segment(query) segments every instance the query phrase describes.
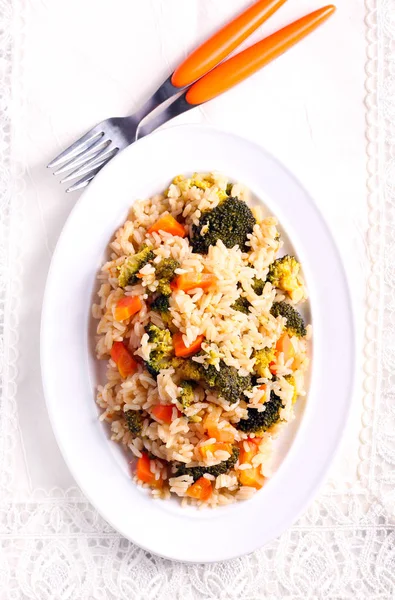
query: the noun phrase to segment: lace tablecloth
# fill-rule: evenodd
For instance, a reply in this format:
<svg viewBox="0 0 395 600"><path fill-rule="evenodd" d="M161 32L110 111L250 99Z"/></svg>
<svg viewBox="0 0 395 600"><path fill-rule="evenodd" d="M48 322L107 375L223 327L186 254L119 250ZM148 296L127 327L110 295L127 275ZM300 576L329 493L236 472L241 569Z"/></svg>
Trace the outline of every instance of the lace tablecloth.
<svg viewBox="0 0 395 600"><path fill-rule="evenodd" d="M359 365L355 400L345 439L326 486L297 523L280 537L252 555L210 566L175 563L147 554L112 530L76 488L59 452L47 419L39 371L39 331L42 296L50 259L62 226L77 197L67 195L44 167L57 152L94 123L109 115L128 114L144 100L197 42L247 4L249 0L116 0L110 3L103 0L0 0L0 545L0 599L169 599L354 598L389 599L395 596L395 393L393 389L395 370L395 172L394 151L395 85L395 1L387 0L340 0L336 17L289 54L226 95L180 118L184 121L207 122L257 141L284 162L311 192L332 229L343 254L353 292L359 339ZM300 0L287 5L254 35L254 40L318 6L316 0Z"/></svg>

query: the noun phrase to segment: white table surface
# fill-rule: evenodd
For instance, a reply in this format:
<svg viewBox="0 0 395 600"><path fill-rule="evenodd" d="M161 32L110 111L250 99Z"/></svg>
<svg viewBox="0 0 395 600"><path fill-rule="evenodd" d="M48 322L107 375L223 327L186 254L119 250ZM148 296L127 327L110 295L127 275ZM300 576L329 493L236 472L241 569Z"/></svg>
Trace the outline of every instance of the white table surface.
<svg viewBox="0 0 395 600"><path fill-rule="evenodd" d="M383 266L385 244L392 242L390 195L393 175L388 148L389 117L395 114L392 85L385 76L391 65L390 40L394 38L393 0L382 0L377 19L373 0L339 0L337 14L317 32L286 55L227 94L178 118L176 122L204 122L254 140L280 159L308 189L324 215L343 254L352 290L358 330L359 364L355 400L344 443L319 498L293 528L254 555L221 565L187 566L149 556L111 530L80 495L57 447L46 414L39 367L39 334L41 303L50 259L63 224L79 194L67 195L45 166L52 157L91 126L105 117L132 113L195 45L247 4L248 0L116 0L110 3L103 0L0 0L0 24L5 23L7 35L0 39L0 101L0 184L0 300L2 376L2 441L0 445L0 545L0 598L111 598L377 598L390 598L395 593L393 491L391 468L395 448L388 426L395 419L391 409L391 370L394 356L384 350L394 344L384 320L390 318L386 274L392 269ZM252 42L318 6L314 0L291 0L251 38Z"/></svg>

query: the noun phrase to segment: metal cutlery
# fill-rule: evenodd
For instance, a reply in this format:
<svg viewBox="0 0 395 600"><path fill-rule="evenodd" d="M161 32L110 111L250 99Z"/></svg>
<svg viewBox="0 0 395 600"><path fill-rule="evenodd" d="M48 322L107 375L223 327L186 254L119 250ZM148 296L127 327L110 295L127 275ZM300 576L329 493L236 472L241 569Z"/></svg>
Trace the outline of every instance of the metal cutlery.
<svg viewBox="0 0 395 600"><path fill-rule="evenodd" d="M335 7L331 4L301 18L229 59L223 61L234 49L277 10L284 4L286 0L259 0L215 34L195 50L158 89L148 101L133 115L126 117L109 118L94 127L50 162L48 168L54 168L54 175L65 174L60 183L80 178L65 191L69 192L85 187L95 176L118 152L176 116L214 98L242 81L282 54L310 33L334 13Z"/></svg>

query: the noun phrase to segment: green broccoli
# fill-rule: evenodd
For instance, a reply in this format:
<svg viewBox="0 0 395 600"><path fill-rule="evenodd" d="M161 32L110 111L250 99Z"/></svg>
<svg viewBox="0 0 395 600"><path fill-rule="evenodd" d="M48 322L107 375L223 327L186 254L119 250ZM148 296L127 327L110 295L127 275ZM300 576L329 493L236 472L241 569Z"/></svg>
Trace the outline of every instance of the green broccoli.
<svg viewBox="0 0 395 600"><path fill-rule="evenodd" d="M299 294L303 286L299 276L300 265L294 256L287 255L278 259L277 259L270 265L267 280L274 286L288 293L292 300L296 300L300 299Z"/></svg>
<svg viewBox="0 0 395 600"><path fill-rule="evenodd" d="M179 399L180 403L181 403L184 410L189 407L192 403L194 399L194 390L196 383L193 381L188 380L184 380L179 383L179 387L181 387L181 393Z"/></svg>
<svg viewBox="0 0 395 600"><path fill-rule="evenodd" d="M130 432L137 436L141 433L142 428L143 424L143 419L141 411L129 410L125 412L125 416L128 428Z"/></svg>
<svg viewBox="0 0 395 600"><path fill-rule="evenodd" d="M200 369L201 377L206 385L210 388L215 388L219 377L219 372L214 365L209 365L206 367L200 364ZM226 367L225 363L222 361L220 361L220 368Z"/></svg>
<svg viewBox="0 0 395 600"><path fill-rule="evenodd" d="M169 310L169 296L161 294L152 302L150 306L151 310L159 313L164 324L165 324L171 331L174 327L172 320L172 316Z"/></svg>
<svg viewBox="0 0 395 600"><path fill-rule="evenodd" d="M183 464L179 465L174 476L176 477L182 475L192 475L194 481L196 481L205 474L209 474L216 477L222 474L226 473L232 469L236 463L239 457L239 448L234 445L230 458L216 465L208 467L188 467Z"/></svg>
<svg viewBox="0 0 395 600"><path fill-rule="evenodd" d="M244 251L246 248L247 235L251 233L255 224L255 219L250 209L245 202L233 197L229 197L222 201L218 206L211 210L204 211L201 216L198 225L193 224L192 231L192 237L191 244L195 253L207 254L209 246L216 244L219 238L227 248L233 248L236 244Z"/></svg>
<svg viewBox="0 0 395 600"><path fill-rule="evenodd" d="M254 353L255 360L254 369L257 374L261 377L267 377L270 375L270 371L268 374L268 368L270 364L275 358L275 353L274 348L265 348Z"/></svg>
<svg viewBox="0 0 395 600"><path fill-rule="evenodd" d="M178 373L183 379L187 380L191 380L198 383L202 382L202 370L204 370L201 364L198 363L190 358L184 359L175 357L172 362L172 366L176 369Z"/></svg>
<svg viewBox="0 0 395 600"><path fill-rule="evenodd" d="M171 332L167 329L161 329L151 323L146 326L145 330L149 337L149 343L154 344L154 346L151 350L149 359L146 363L146 367L150 374L156 377L162 369L170 368L172 365L173 352L174 354Z"/></svg>
<svg viewBox="0 0 395 600"><path fill-rule="evenodd" d="M231 306L232 309L241 312L245 314L249 314L249 312L250 302L244 297L240 296Z"/></svg>
<svg viewBox="0 0 395 600"><path fill-rule="evenodd" d="M206 368L202 367L202 374L204 382L211 388L215 389L218 394L227 401L231 403L237 402L242 396L243 392L252 388L251 377L247 376L244 377L240 376L236 368L228 366L222 359L219 364L219 371L212 365L210 365Z"/></svg>
<svg viewBox="0 0 395 600"><path fill-rule="evenodd" d="M169 296L163 295L164 294L160 295L153 301L152 302L150 307L153 311L161 313L164 312L168 312L169 310Z"/></svg>
<svg viewBox="0 0 395 600"><path fill-rule="evenodd" d="M264 405L266 409L262 412L258 412L257 409L251 408L247 408L248 417L239 421L236 425L236 428L245 433L262 433L268 430L280 420L280 411L283 406L281 399L272 391L270 395L270 400Z"/></svg>
<svg viewBox="0 0 395 600"><path fill-rule="evenodd" d="M155 258L155 255L150 247L144 245L138 253L126 259L122 266L119 268L118 281L119 285L123 288L128 285L132 285L138 282L137 274L147 263Z"/></svg>
<svg viewBox="0 0 395 600"><path fill-rule="evenodd" d="M163 258L159 264L155 266L155 274L158 281L158 285L157 290L160 294L166 296L170 296L172 291L170 285L170 283L175 276L175 270L180 267L180 263L172 258Z"/></svg>
<svg viewBox="0 0 395 600"><path fill-rule="evenodd" d="M271 314L275 317L281 316L286 318L286 322L285 329L290 335L294 335L298 337L304 337L307 333L305 325L302 316L289 304L283 301L281 302L274 302L270 311Z"/></svg>
<svg viewBox="0 0 395 600"><path fill-rule="evenodd" d="M213 364L206 367L199 363L190 359L173 358L172 365L184 379L188 379L215 390L220 396L231 403L236 402L242 395L244 391L252 389L252 381L249 375L244 377L240 376L236 368L228 366L223 360L219 362L219 372Z"/></svg>
<svg viewBox="0 0 395 600"><path fill-rule="evenodd" d="M228 366L223 360L219 362L219 372L214 365L205 366L190 359L173 359L173 365L185 379L189 379L213 389L223 398L231 403L237 402L242 396L243 392L252 388L251 376L240 377L236 368Z"/></svg>
<svg viewBox="0 0 395 600"><path fill-rule="evenodd" d="M258 295L262 295L264 287L266 282L260 279L254 278L252 287L254 292Z"/></svg>

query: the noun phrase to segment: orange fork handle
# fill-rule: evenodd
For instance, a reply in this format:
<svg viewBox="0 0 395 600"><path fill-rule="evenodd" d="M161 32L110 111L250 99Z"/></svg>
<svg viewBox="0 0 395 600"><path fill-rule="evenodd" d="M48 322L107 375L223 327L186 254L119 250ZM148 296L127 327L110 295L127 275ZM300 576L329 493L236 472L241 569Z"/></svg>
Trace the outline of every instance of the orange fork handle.
<svg viewBox="0 0 395 600"><path fill-rule="evenodd" d="M266 38L219 65L191 86L186 93L186 99L189 105L197 105L208 101L224 92L242 81L285 52L315 29L334 13L336 9L334 5L329 5L309 14Z"/></svg>
<svg viewBox="0 0 395 600"><path fill-rule="evenodd" d="M175 87L182 88L189 85L207 73L218 64L227 56L276 11L287 1L285 0L259 0L233 20L222 28L195 50L174 72L171 78L171 82Z"/></svg>

